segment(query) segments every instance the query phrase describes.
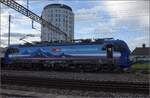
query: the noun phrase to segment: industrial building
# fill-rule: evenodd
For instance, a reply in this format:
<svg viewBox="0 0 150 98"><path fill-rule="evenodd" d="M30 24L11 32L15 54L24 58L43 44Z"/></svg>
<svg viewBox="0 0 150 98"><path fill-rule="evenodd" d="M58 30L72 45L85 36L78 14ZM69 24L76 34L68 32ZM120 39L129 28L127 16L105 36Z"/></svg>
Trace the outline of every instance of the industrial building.
<svg viewBox="0 0 150 98"><path fill-rule="evenodd" d="M55 41L59 41L63 40L63 41L65 40L70 41L74 39L74 14L71 8L71 7L68 6L63 4L50 4L46 6L45 6L42 12L42 13L41 17L52 24L53 25L57 27L61 30L66 33L67 37L67 39L62 35L49 30L48 28L43 25L41 27L41 41L50 41L48 42Z"/></svg>

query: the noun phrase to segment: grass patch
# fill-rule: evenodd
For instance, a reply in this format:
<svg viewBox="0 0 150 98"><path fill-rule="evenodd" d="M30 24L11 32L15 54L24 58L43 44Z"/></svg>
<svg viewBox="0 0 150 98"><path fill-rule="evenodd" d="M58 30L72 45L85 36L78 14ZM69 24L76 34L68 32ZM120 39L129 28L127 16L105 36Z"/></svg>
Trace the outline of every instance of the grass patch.
<svg viewBox="0 0 150 98"><path fill-rule="evenodd" d="M148 63L142 63L144 64L136 63L138 64L134 64L133 63L132 68L135 69L148 70L150 70L149 67L150 69L150 64Z"/></svg>

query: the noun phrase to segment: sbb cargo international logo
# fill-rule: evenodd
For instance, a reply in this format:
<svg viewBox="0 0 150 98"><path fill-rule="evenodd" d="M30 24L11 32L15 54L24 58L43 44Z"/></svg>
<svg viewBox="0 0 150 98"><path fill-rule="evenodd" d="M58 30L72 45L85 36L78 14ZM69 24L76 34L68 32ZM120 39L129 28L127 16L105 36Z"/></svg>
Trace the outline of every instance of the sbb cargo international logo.
<svg viewBox="0 0 150 98"><path fill-rule="evenodd" d="M62 50L59 48L52 48L52 51L55 52L60 52Z"/></svg>

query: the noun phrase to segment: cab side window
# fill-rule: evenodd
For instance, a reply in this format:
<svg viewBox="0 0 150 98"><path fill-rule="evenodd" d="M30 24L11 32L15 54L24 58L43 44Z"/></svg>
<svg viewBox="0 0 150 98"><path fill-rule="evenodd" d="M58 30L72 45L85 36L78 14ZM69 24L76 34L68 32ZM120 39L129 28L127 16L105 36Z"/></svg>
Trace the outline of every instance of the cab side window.
<svg viewBox="0 0 150 98"><path fill-rule="evenodd" d="M117 45L114 47L114 51L122 51L126 49L120 45Z"/></svg>
<svg viewBox="0 0 150 98"><path fill-rule="evenodd" d="M115 45L114 50L115 51L120 51L120 47L117 45Z"/></svg>

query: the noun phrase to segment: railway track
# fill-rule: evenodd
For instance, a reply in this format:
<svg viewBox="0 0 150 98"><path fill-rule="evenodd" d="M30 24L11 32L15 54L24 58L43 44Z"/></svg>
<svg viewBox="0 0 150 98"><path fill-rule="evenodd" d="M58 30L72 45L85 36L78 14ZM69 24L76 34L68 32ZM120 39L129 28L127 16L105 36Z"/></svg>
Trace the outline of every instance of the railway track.
<svg viewBox="0 0 150 98"><path fill-rule="evenodd" d="M20 95L16 94L12 94L0 93L1 97L3 98L36 98L38 97L30 96ZM4 97L1 96L6 96Z"/></svg>
<svg viewBox="0 0 150 98"><path fill-rule="evenodd" d="M10 76L1 76L1 81L2 85L5 84L18 85L29 86L42 87L51 88L68 89L84 90L93 91L98 91L115 92L121 92L136 93L140 93L149 94L149 85L148 83L136 82L138 83L130 82L120 82L102 81L94 81L82 80L64 79L60 79L52 78L54 79L46 78L28 77Z"/></svg>
<svg viewBox="0 0 150 98"><path fill-rule="evenodd" d="M80 68L73 68L75 67L71 68L60 67L56 68L58 67L51 68L47 67L43 68L45 67L39 67L39 68L35 65L37 67L31 68L33 67L29 68L31 67L19 67L21 66L25 66L23 65L18 65L20 66L13 65L16 67L12 67L11 65L11 67L7 65L1 65L1 69L3 70L7 70L22 71L30 71L28 70L33 71L49 71L47 72L51 71L64 72L78 72L93 73L135 73L131 70L128 70L126 71L119 69L114 70L108 69L99 70L95 69L92 70L91 68L87 69L82 68L78 69ZM8 67L5 67L6 66Z"/></svg>

